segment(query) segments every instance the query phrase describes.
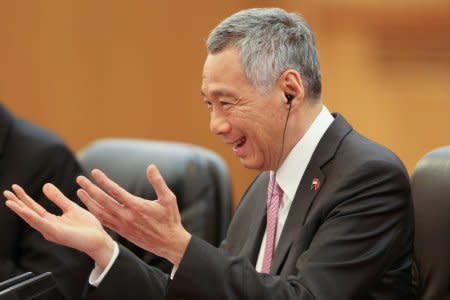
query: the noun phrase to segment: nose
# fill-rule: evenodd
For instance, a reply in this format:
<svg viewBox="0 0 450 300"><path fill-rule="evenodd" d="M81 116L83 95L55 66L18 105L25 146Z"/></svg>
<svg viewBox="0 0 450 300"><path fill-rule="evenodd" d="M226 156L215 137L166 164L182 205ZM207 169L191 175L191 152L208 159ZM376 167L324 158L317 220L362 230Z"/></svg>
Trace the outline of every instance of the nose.
<svg viewBox="0 0 450 300"><path fill-rule="evenodd" d="M231 130L231 126L228 120L224 117L213 111L210 116L210 130L213 134L218 135L222 135L227 133Z"/></svg>

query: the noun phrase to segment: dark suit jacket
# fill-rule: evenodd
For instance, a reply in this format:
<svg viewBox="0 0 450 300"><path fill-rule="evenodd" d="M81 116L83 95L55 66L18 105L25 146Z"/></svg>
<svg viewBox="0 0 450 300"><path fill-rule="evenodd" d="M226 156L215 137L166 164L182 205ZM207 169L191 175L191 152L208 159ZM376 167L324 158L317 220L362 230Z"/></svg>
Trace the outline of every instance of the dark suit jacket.
<svg viewBox="0 0 450 300"><path fill-rule="evenodd" d="M195 237L190 242L173 281L167 282L167 277L137 261L129 252L122 248L118 259L108 275L94 293L111 299L202 299L410 299L413 226L413 215L408 175L399 159L388 150L359 135L340 115L336 115L334 121L321 140L315 151L300 183L274 256L271 275L256 273L255 264L265 226L265 202L269 173L262 173L252 183L243 197L230 226L227 237L219 250ZM316 192L312 187L312 182L315 177L319 178L321 185Z"/></svg>
<svg viewBox="0 0 450 300"><path fill-rule="evenodd" d="M0 102L0 190L11 189L11 185L16 183L24 187L28 194L50 211L59 213L57 208L42 194L42 187L44 183L51 182L61 189L69 198L76 199L76 188L75 177L80 174L81 170L74 156L59 138L53 134L26 121L16 118L5 109ZM58 290L39 299L81 299L82 289L93 264L87 257L76 251L46 241L40 233L30 227L4 205L2 202L0 208L0 281L30 270L37 275L46 271L52 271L57 283Z"/></svg>

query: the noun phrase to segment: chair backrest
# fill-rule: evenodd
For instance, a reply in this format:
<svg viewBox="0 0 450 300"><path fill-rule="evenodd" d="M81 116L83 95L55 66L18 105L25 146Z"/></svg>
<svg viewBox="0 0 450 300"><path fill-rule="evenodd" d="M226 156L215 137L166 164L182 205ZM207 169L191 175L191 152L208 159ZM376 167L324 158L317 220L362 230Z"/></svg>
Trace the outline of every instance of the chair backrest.
<svg viewBox="0 0 450 300"><path fill-rule="evenodd" d="M418 276L418 298L423 300L440 299L450 299L450 146L439 148L427 154L418 162L413 172L412 179L412 190L415 209L415 261L417 266Z"/></svg>
<svg viewBox="0 0 450 300"><path fill-rule="evenodd" d="M156 194L146 178L146 168L151 162L157 166L166 182L177 198L179 208L184 226L191 233L202 238L217 247L225 236L231 216L231 201L232 195L228 169L223 159L211 151L199 146L174 142L127 139L102 139L87 146L79 152L78 157L81 164L87 172L95 168L101 169L112 179L131 193L147 199L156 199ZM161 260L152 254L146 252L122 238L118 238L120 242L130 249L149 264L156 265L167 272L168 266L164 263L160 264Z"/></svg>

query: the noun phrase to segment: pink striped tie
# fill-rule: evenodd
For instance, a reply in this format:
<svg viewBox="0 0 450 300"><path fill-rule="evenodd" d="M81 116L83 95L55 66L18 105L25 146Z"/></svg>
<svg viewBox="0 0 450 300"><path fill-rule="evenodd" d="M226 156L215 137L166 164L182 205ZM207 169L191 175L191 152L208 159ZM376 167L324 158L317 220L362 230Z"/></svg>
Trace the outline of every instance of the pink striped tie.
<svg viewBox="0 0 450 300"><path fill-rule="evenodd" d="M262 270L260 270L264 273L269 273L275 248L276 233L278 220L278 215L281 202L283 196L283 192L279 185L275 181L275 175L270 180L268 188L267 209L266 241L264 255L263 259Z"/></svg>

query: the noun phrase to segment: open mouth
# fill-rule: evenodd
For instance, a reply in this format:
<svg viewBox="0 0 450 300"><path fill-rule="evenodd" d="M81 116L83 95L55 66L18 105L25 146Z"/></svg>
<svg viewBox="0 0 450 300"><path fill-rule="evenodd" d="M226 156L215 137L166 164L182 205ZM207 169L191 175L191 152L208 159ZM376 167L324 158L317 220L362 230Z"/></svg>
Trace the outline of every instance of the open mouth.
<svg viewBox="0 0 450 300"><path fill-rule="evenodd" d="M246 142L246 138L244 137L241 138L236 142L233 144L233 150L235 151L242 147L245 143Z"/></svg>

